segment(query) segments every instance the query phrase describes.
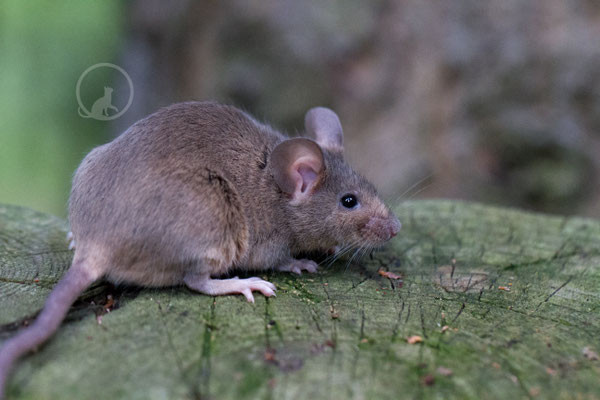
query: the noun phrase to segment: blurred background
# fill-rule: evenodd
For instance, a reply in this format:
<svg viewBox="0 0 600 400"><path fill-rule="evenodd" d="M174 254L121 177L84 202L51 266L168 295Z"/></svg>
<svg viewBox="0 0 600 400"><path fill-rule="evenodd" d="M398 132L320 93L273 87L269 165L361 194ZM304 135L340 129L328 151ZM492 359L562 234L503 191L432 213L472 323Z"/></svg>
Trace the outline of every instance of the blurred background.
<svg viewBox="0 0 600 400"><path fill-rule="evenodd" d="M466 0L454 1L386 0L360 1L228 0L167 2L156 0L83 2L76 0L58 2L5 0L0 4L0 202L18 204L65 217L71 176L81 159L93 147L111 140L135 121L165 105L178 101L214 99L242 107L257 117L292 135L301 133L305 110L317 105L327 106L338 112L345 130L346 155L356 169L371 178L391 204L410 198L439 197L463 199L568 215L600 216L600 2L593 0ZM120 117L109 122L80 117L74 88L85 69L102 62L116 63L130 75L135 93L131 107ZM122 111L130 95L126 80L115 69L88 75L81 87L81 100L87 109L104 94L105 85L114 88L112 103Z"/></svg>

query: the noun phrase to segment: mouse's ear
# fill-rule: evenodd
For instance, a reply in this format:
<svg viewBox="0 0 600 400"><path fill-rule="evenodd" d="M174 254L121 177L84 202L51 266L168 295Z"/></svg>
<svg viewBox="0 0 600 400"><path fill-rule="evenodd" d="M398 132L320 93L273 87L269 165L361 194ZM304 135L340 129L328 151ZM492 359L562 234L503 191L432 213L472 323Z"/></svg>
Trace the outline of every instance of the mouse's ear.
<svg viewBox="0 0 600 400"><path fill-rule="evenodd" d="M277 145L271 154L270 159L275 181L282 191L288 194L292 197L292 203L298 204L310 197L314 189L322 177L324 169L324 162L322 150L314 141L304 138L292 138L284 141Z"/></svg>
<svg viewBox="0 0 600 400"><path fill-rule="evenodd" d="M343 130L339 119L336 113L330 109L322 107L317 107L309 110L305 116L305 127L306 133L314 138L319 145L325 149L332 151L343 151Z"/></svg>

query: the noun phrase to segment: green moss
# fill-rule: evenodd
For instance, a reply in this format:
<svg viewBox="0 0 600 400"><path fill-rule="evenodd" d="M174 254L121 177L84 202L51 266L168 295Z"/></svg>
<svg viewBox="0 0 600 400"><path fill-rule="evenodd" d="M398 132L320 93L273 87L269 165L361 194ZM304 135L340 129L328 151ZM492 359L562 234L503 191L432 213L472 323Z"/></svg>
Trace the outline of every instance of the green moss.
<svg viewBox="0 0 600 400"><path fill-rule="evenodd" d="M405 202L397 211L405 226L399 236L384 250L347 266L347 259L314 275L265 275L280 288L277 298L267 299L257 295L255 304L249 304L240 296L210 298L183 288L124 290L117 297L119 307L104 316L99 326L91 305L86 316L84 300L77 313L84 316L67 320L46 347L21 361L8 386L12 398L145 399L233 398L237 399L404 398L485 399L508 398L595 398L600 391L600 362L587 359L582 352L585 346L599 353L600 315L600 222L588 219L562 218L450 201ZM69 258L63 240L65 222L18 207L2 207L0 217L0 302L16 307L0 307L0 338L4 339L14 332L7 324L37 312L47 294L30 280L36 273L51 285L68 268ZM402 283L377 274L380 267L402 275ZM410 345L406 337L420 335L424 342ZM17 292L10 280L20 279ZM38 253L47 255L35 262ZM109 290L104 285L94 290Z"/></svg>

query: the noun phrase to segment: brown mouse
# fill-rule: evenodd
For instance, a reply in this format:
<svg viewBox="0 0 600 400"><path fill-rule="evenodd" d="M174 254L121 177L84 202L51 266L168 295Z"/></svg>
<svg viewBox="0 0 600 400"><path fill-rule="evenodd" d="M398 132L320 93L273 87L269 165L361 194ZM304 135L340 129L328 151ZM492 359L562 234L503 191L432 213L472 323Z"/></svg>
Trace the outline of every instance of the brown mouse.
<svg viewBox="0 0 600 400"><path fill-rule="evenodd" d="M301 253L344 246L378 247L398 233L401 224L378 197L375 188L344 161L342 128L336 113L326 108L312 108L305 116L306 138L289 138L234 107L210 102L187 102L169 106L139 121L114 140L91 151L82 162L75 174L69 204L69 218L76 247L72 266L50 294L44 308L34 323L6 342L0 351L0 398L11 366L17 358L44 342L58 327L73 302L92 283L102 277L114 283L125 282L147 287L182 285L209 295L242 294L252 303L254 290L273 297L276 287L271 283L258 278L219 278L234 270L317 271L315 261L294 258Z"/></svg>

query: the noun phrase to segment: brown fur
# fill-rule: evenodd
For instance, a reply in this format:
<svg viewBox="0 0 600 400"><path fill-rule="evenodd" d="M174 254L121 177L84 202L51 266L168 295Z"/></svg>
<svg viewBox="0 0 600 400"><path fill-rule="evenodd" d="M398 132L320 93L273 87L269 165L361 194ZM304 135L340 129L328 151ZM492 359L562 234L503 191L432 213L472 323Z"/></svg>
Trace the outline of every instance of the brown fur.
<svg viewBox="0 0 600 400"><path fill-rule="evenodd" d="M346 164L340 151L323 150L325 169L319 185L309 200L301 205L290 206L288 196L275 184L268 157L275 147L286 139L283 135L256 121L236 108L213 103L176 103L140 121L112 142L94 150L86 157L74 178L70 204L70 220L78 252L84 252L90 242L111 257L105 271L109 280L124 281L147 286L163 286L181 284L186 273L201 266L213 277L220 276L234 267L255 270L275 268L297 253L354 242L359 243L365 239L361 233L369 217L375 214L385 219L392 215L378 198L374 187ZM365 206L355 213L339 208L339 196L347 192L360 192Z"/></svg>

